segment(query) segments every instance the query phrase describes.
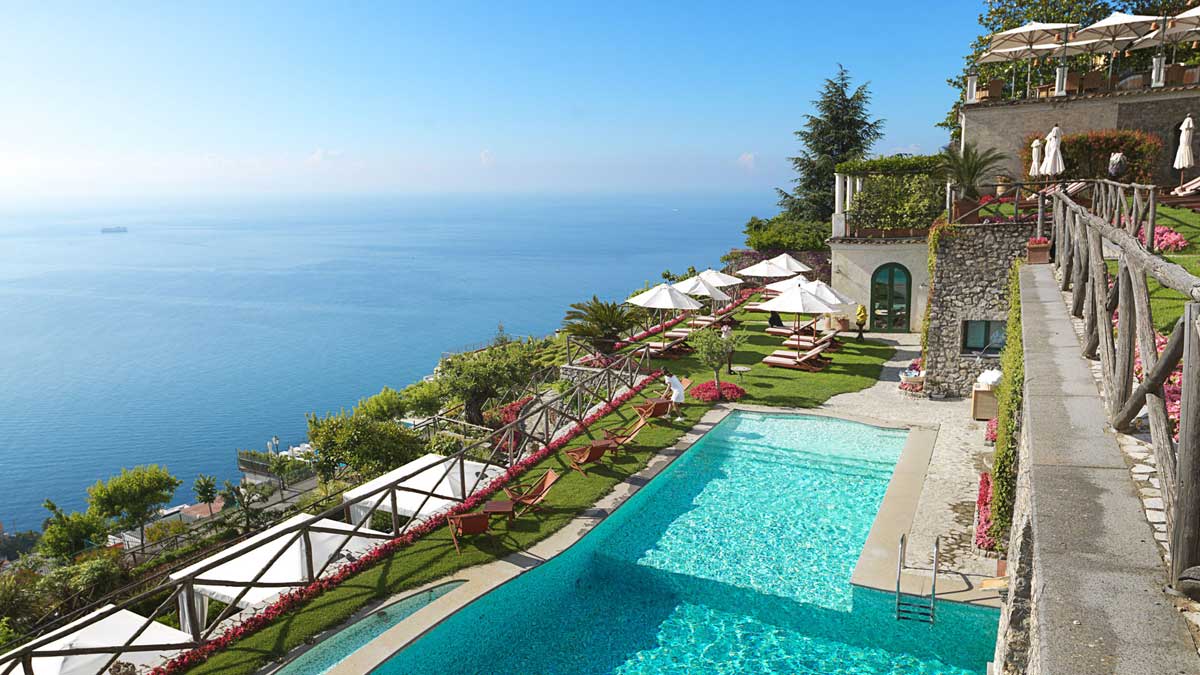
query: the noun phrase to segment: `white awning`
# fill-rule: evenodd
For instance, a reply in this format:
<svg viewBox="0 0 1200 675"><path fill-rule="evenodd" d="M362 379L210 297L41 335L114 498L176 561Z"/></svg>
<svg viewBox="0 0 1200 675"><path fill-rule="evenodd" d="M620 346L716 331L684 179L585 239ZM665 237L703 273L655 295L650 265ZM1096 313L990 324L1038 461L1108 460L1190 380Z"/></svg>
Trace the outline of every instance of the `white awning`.
<svg viewBox="0 0 1200 675"><path fill-rule="evenodd" d="M78 628L80 624L101 613L111 609L113 605L105 606L53 632L55 640L35 649L44 651L122 646L146 624L147 618L128 610L121 610L86 627ZM19 662L11 673L15 675L95 675L113 655L112 653L100 654L36 657L32 659L33 673L27 673ZM156 645L191 642L189 634L152 620L148 627L133 641L133 645ZM140 670L147 670L164 663L181 650L153 650L149 651L130 651L121 654L117 660L138 666Z"/></svg>
<svg viewBox="0 0 1200 675"><path fill-rule="evenodd" d="M466 460L454 459L430 453L344 493L343 500L348 502L395 483L412 474L400 484L410 490L396 489L387 491L394 494L397 514L403 517L424 519L453 507L468 496L467 491L478 485L483 486L503 473L503 467ZM376 495L350 506L351 522L358 523L369 517L380 497ZM383 498L377 510L383 513L392 513L392 494L382 493ZM433 492L441 496L426 496Z"/></svg>

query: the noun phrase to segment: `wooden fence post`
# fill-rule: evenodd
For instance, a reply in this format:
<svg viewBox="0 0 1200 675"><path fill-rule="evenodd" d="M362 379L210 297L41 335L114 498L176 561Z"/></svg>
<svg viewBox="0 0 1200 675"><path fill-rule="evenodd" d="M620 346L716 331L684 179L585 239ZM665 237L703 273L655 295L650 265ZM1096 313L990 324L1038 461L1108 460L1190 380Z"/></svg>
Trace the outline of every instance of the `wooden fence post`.
<svg viewBox="0 0 1200 675"><path fill-rule="evenodd" d="M1190 302L1185 305L1183 316L1184 336L1182 393L1179 436L1177 448L1177 467L1178 490L1174 528L1170 547L1171 577L1177 588L1194 598L1200 597L1200 570L1192 569L1200 565L1200 303Z"/></svg>

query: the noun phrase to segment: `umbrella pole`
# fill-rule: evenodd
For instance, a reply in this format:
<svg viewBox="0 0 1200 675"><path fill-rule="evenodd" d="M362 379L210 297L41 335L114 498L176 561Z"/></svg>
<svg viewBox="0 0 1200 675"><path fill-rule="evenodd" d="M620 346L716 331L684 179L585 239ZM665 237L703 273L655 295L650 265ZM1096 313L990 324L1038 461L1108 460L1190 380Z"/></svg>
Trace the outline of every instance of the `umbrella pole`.
<svg viewBox="0 0 1200 675"><path fill-rule="evenodd" d="M1027 74L1026 89L1025 94L1025 98L1029 98L1030 94L1031 82L1031 76L1033 65L1032 59L1028 63Z"/></svg>

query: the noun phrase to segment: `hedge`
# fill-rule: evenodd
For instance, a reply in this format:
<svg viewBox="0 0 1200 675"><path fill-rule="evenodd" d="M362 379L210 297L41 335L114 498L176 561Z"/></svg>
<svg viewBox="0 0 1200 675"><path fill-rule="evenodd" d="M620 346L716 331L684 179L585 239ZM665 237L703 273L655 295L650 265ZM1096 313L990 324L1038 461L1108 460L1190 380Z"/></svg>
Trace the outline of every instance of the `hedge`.
<svg viewBox="0 0 1200 675"><path fill-rule="evenodd" d="M916 155L898 154L873 159L855 160L840 163L835 167L835 171L842 174L859 175L903 174L919 174L942 175L940 155Z"/></svg>
<svg viewBox="0 0 1200 675"><path fill-rule="evenodd" d="M1164 147L1162 139L1155 134L1131 129L1107 129L1064 135L1062 139L1062 152L1066 170L1062 175L1067 178L1107 178L1109 157L1113 152L1123 152L1128 163L1128 169L1121 179L1125 181L1148 183L1153 181L1156 165ZM1032 153L1031 144L1039 135L1029 135L1021 147L1021 159L1023 170L1027 170L1031 163Z"/></svg>
<svg viewBox="0 0 1200 675"><path fill-rule="evenodd" d="M1022 333L1019 273L1021 261L1017 259L1011 268L1008 281L1009 307L1006 330L1006 344L1002 352L1000 362L1002 377L997 389L998 409L998 419L993 464L992 526L988 534L998 542L1007 541L1005 535L1011 523L1015 501L1019 434L1023 401L1024 373L1024 354Z"/></svg>

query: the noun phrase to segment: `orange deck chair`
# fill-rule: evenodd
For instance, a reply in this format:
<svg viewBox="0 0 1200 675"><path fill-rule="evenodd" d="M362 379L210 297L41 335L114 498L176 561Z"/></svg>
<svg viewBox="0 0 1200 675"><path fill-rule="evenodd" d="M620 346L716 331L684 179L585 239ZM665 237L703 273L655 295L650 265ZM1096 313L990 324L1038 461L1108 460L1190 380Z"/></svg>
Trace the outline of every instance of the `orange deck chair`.
<svg viewBox="0 0 1200 675"><path fill-rule="evenodd" d="M548 469L538 480L531 484L519 483L503 487L503 489L507 496L517 505L524 507L516 515L521 515L531 510L540 510L540 504L545 498L552 485L560 478L559 474L552 469Z"/></svg>
<svg viewBox="0 0 1200 675"><path fill-rule="evenodd" d="M451 537L457 553L461 554L459 537L487 534L489 530L489 515L482 512L475 512L463 514L447 516Z"/></svg>

